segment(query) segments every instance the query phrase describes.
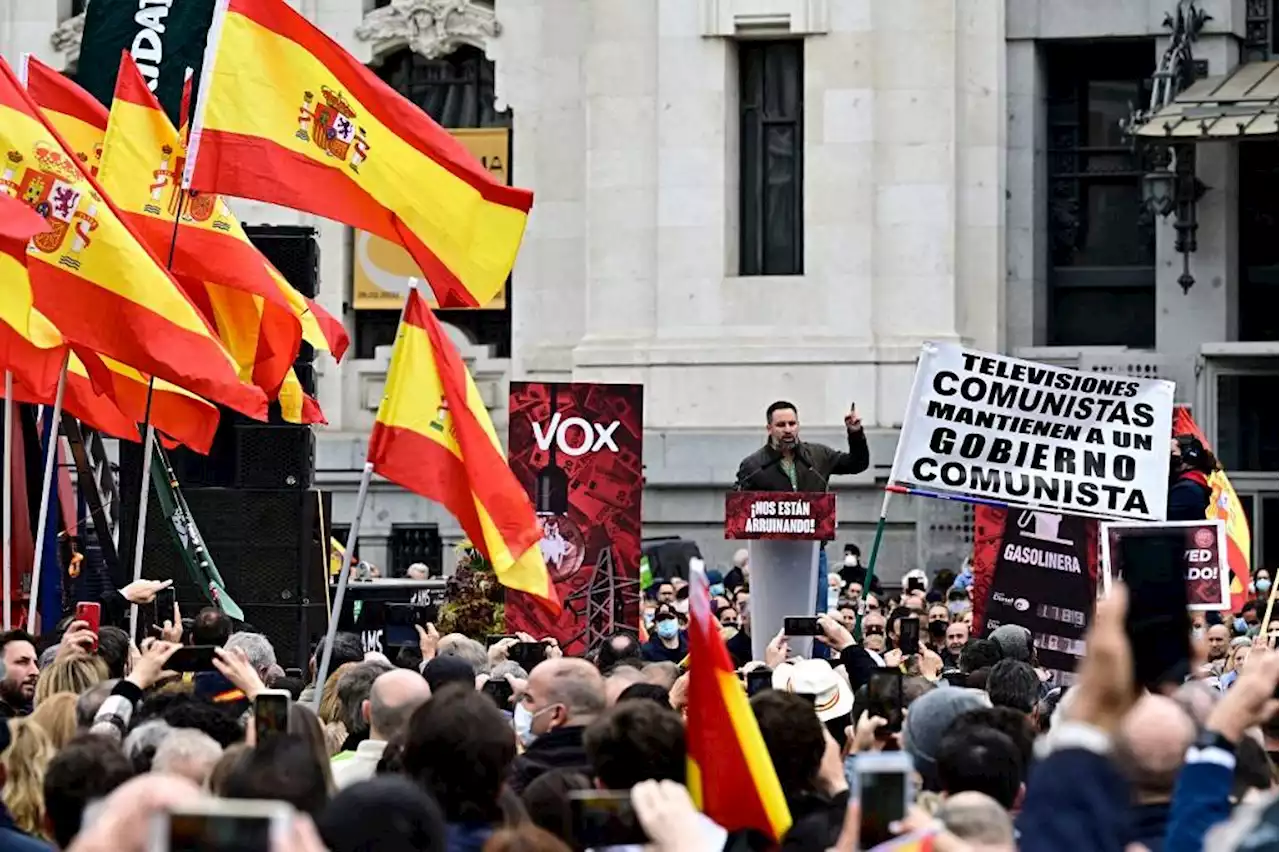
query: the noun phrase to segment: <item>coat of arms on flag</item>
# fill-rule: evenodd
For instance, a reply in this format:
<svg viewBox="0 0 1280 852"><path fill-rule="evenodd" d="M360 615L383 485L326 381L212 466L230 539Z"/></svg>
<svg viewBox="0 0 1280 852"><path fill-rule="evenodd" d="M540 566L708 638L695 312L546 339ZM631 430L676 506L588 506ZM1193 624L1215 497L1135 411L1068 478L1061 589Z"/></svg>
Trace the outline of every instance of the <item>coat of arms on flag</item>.
<svg viewBox="0 0 1280 852"><path fill-rule="evenodd" d="M325 103L313 106L315 99L314 92L306 91L299 115L299 129L295 135L302 140L310 140L327 155L345 161L348 154L354 151L348 164L353 172L359 173L359 165L367 159L369 147L364 128L356 126L354 109L340 92L335 92L326 86L321 86L321 92Z"/></svg>
<svg viewBox="0 0 1280 852"><path fill-rule="evenodd" d="M77 256L91 241L89 233L97 228L96 210L101 200L93 191L85 211L80 209L85 193L75 186L80 176L78 167L58 144L41 142L33 150L34 165L29 163L20 151L10 150L0 178L0 185L48 221L50 230L32 237L32 243L36 249L47 254L53 254L61 249L69 230L76 234L68 252L59 258L58 263L76 270L81 264Z"/></svg>

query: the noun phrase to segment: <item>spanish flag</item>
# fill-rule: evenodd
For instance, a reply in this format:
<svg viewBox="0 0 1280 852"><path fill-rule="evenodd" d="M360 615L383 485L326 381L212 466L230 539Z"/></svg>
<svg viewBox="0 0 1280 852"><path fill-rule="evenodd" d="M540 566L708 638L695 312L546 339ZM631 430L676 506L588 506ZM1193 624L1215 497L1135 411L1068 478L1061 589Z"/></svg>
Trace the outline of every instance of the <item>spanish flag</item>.
<svg viewBox="0 0 1280 852"><path fill-rule="evenodd" d="M442 308L486 305L503 287L516 257L532 200L531 192L499 184L458 141L282 0L219 0L206 51L184 186L274 203L333 219L402 245L422 270Z"/></svg>
<svg viewBox="0 0 1280 852"><path fill-rule="evenodd" d="M1206 512L1207 519L1218 519L1224 522L1227 540L1227 561L1232 573L1230 588L1232 612L1239 612L1248 598L1248 590L1251 579L1251 535L1246 514L1238 497L1224 470L1217 469L1207 478L1211 491L1210 502ZM1188 406L1180 405L1174 408L1173 436L1190 435L1195 437L1209 450L1210 444L1192 417Z"/></svg>
<svg viewBox="0 0 1280 852"><path fill-rule="evenodd" d="M98 178L109 196L123 212L128 224L158 256L171 253L170 269L197 306L205 300L230 309L207 311L221 339L241 367L241 379L253 382L274 399L296 359L301 341L301 326L271 273L275 270L248 240L239 222L217 194L194 193L186 199L178 187L186 146L141 76L129 52L122 54ZM216 286L218 294L205 293L204 281Z"/></svg>
<svg viewBox="0 0 1280 852"><path fill-rule="evenodd" d="M238 381L235 364L193 304L123 221L120 213L78 158L68 152L59 135L48 126L6 62L0 62L0 148L4 153L0 187L45 217L49 229L33 238L34 251L29 253L28 271L36 306L69 341L128 364L253 417L266 418L267 401L261 390Z"/></svg>
<svg viewBox="0 0 1280 852"><path fill-rule="evenodd" d="M58 131L67 147L89 170L91 175L97 175L102 151L103 139L108 119L108 111L96 99L65 76L28 54L24 54L21 76L32 99L39 107L45 118Z"/></svg>
<svg viewBox="0 0 1280 852"><path fill-rule="evenodd" d="M368 458L377 473L409 490L440 503L453 513L476 548L490 561L501 584L540 597L549 609L559 614L560 603L540 549L541 530L526 493L509 468L487 410L459 354L416 288L410 290L392 354L383 397L370 438Z"/></svg>
<svg viewBox="0 0 1280 852"><path fill-rule="evenodd" d="M64 358L60 336L40 341L33 339L33 326L38 326L27 269L27 246L30 239L47 228L45 220L31 209L5 193L0 193L0 281L5 283L0 289L0 368L13 373L16 382L25 386L33 393L53 399Z"/></svg>
<svg viewBox="0 0 1280 852"><path fill-rule="evenodd" d="M686 715L688 754L688 786L694 801L708 817L727 830L755 829L779 842L791 825L791 816L769 754L715 618L711 615L708 590L704 576L695 576L690 597L688 705Z"/></svg>
<svg viewBox="0 0 1280 852"><path fill-rule="evenodd" d="M90 95L65 76L28 57L28 91L46 119L82 161L92 163L92 174L97 173L109 118L109 112ZM349 346L349 337L343 324L316 303L293 288L275 268L267 262L272 278L302 327L302 339L319 351L328 352L339 361ZM186 116L190 85L189 77L184 90L184 106L181 112ZM179 131L179 138L187 139L189 127L185 124Z"/></svg>

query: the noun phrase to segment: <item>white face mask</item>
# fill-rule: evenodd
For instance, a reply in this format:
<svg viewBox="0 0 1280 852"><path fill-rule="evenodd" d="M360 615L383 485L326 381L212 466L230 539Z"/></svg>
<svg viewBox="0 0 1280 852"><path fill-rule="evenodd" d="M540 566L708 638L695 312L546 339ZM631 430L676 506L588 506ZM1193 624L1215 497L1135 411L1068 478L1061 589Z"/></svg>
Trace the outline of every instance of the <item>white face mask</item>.
<svg viewBox="0 0 1280 852"><path fill-rule="evenodd" d="M517 703L513 715L513 726L520 742L526 749L537 738L531 729L534 714L526 708L523 703Z"/></svg>
<svg viewBox="0 0 1280 852"><path fill-rule="evenodd" d="M531 711L521 702L516 705L513 715L513 725L520 743L527 749L540 736L532 730L533 719L552 707L545 707L535 712Z"/></svg>

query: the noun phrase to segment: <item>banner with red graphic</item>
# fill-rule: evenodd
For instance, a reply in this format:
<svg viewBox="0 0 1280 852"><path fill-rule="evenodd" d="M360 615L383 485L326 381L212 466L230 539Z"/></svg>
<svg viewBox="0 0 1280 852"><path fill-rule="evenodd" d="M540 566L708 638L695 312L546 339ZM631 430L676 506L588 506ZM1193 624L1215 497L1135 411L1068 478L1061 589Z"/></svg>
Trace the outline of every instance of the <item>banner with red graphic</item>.
<svg viewBox="0 0 1280 852"><path fill-rule="evenodd" d="M1231 606L1230 569L1225 558L1228 550L1225 524L1218 520L1141 524L1109 523L1102 526L1102 562L1104 589L1109 592L1111 582L1124 577L1121 540L1140 537L1172 538L1183 554L1183 569L1186 577L1188 609L1221 611Z"/></svg>
<svg viewBox="0 0 1280 852"><path fill-rule="evenodd" d="M1099 524L1097 520L1028 509L979 506L975 511L973 574L974 635L987 635L1002 624L1016 624L1031 630L1040 665L1049 671L1054 684L1071 683L1077 662L1084 652L1084 634L1096 599Z"/></svg>
<svg viewBox="0 0 1280 852"><path fill-rule="evenodd" d="M510 389L508 454L510 467L531 498L543 530L542 553L564 609L556 618L529 595L507 590L505 614L507 632L527 632L539 640L554 636L566 654L579 655L594 649L606 638L623 629L635 633L640 622L640 594L643 386L620 384L513 382Z"/></svg>

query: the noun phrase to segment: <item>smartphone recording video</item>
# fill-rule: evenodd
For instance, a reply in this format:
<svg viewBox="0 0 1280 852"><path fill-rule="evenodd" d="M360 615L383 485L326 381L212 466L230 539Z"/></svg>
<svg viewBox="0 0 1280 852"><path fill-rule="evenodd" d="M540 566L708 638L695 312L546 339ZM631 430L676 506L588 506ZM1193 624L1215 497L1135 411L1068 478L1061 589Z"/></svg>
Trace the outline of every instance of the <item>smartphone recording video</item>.
<svg viewBox="0 0 1280 852"><path fill-rule="evenodd" d="M436 606L426 605L395 603L385 603L383 607L384 621L382 643L383 649L400 648L418 648L419 638L416 626L424 626L434 621Z"/></svg>
<svg viewBox="0 0 1280 852"><path fill-rule="evenodd" d="M902 689L903 675L900 669L887 667L872 670L868 684L869 714L885 719L887 724L879 729L878 733L885 735L901 732L904 714L903 693Z"/></svg>
<svg viewBox="0 0 1280 852"><path fill-rule="evenodd" d="M749 698L765 690L772 688L772 672L768 670L763 670L757 669L746 674L746 691Z"/></svg>
<svg viewBox="0 0 1280 852"><path fill-rule="evenodd" d="M793 637L814 636L821 636L822 632L817 617L808 616L804 617L784 617L783 632L785 636Z"/></svg>
<svg viewBox="0 0 1280 852"><path fill-rule="evenodd" d="M171 671L182 673L190 673L216 670L213 662L215 658L216 646L208 645L204 646L184 646L177 649L172 653L165 667Z"/></svg>
<svg viewBox="0 0 1280 852"><path fill-rule="evenodd" d="M855 766L861 822L859 836L860 847L869 849L891 840L895 836L890 827L906 816L913 794L910 776L914 769L909 754L900 752L875 752L857 755Z"/></svg>
<svg viewBox="0 0 1280 852"><path fill-rule="evenodd" d="M279 801L210 799L191 803L155 815L152 819L148 852L271 852L286 840L293 812L287 803Z"/></svg>
<svg viewBox="0 0 1280 852"><path fill-rule="evenodd" d="M1190 670L1190 623L1187 611L1187 589L1183 561L1185 541L1179 529L1174 534L1133 536L1121 538L1119 545L1123 576L1129 592L1126 628L1133 654L1135 684L1139 687L1153 689L1164 683L1181 683Z"/></svg>
<svg viewBox="0 0 1280 852"><path fill-rule="evenodd" d="M650 842L635 814L628 791L570 791L569 797L576 848L595 849L616 846L646 845Z"/></svg>
<svg viewBox="0 0 1280 852"><path fill-rule="evenodd" d="M911 656L919 653L920 637L920 623L917 617L901 619L898 623L899 629L898 646L903 656Z"/></svg>
<svg viewBox="0 0 1280 852"><path fill-rule="evenodd" d="M270 736L288 733L291 699L290 693L285 690L263 690L255 697L253 707L256 742L261 745Z"/></svg>

